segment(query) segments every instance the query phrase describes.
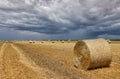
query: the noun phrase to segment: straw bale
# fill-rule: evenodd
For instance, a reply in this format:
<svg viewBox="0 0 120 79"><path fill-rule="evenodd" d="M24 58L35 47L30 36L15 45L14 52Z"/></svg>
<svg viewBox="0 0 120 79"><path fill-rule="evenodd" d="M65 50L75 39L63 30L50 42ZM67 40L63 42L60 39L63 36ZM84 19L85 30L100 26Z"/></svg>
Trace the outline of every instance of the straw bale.
<svg viewBox="0 0 120 79"><path fill-rule="evenodd" d="M75 66L77 67L85 70L93 68L95 68L109 66L111 62L112 57L111 59L111 53L109 43L104 39L94 39L92 40L84 40L78 41L74 47L75 61L76 59Z"/></svg>

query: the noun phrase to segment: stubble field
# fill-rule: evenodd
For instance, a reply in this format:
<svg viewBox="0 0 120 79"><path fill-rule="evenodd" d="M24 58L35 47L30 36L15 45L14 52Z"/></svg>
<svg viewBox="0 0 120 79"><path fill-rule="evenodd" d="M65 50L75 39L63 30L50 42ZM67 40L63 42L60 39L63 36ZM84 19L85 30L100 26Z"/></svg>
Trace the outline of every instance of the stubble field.
<svg viewBox="0 0 120 79"><path fill-rule="evenodd" d="M0 42L0 79L120 79L120 40L119 42L115 41L111 42L110 46L111 46L112 57L112 61L110 67L106 67L102 68L94 69L86 71L79 69L75 68L74 65L74 54L73 49L76 42L77 41L36 41L32 42L26 41L15 41L13 42Z"/></svg>

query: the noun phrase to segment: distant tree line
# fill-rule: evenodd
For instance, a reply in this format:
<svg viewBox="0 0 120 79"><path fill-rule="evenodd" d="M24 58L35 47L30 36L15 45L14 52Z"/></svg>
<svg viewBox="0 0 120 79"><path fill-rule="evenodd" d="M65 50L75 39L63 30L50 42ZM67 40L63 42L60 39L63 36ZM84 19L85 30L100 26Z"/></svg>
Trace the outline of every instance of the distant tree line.
<svg viewBox="0 0 120 79"><path fill-rule="evenodd" d="M111 41L120 41L120 39L111 39Z"/></svg>

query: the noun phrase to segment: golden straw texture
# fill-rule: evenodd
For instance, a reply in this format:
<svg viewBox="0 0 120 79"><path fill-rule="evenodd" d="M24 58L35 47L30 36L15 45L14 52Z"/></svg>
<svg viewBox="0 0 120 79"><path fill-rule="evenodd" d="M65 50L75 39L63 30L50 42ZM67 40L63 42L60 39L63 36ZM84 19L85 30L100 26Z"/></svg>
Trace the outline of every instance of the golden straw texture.
<svg viewBox="0 0 120 79"><path fill-rule="evenodd" d="M75 66L77 67L85 70L93 68L102 67L109 66L110 63L112 58L111 55L110 47L108 42L104 39L94 39L92 40L86 40L78 41L75 46L74 49L75 59L76 61Z"/></svg>

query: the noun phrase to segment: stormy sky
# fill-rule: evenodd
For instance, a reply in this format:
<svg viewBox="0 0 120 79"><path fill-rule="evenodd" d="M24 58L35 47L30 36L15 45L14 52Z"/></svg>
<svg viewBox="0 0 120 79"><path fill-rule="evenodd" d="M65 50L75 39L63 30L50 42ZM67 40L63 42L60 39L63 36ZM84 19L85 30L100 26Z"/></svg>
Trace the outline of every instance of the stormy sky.
<svg viewBox="0 0 120 79"><path fill-rule="evenodd" d="M0 38L1 40L5 39L9 40L16 39L87 39L103 37L109 39L120 39L120 0L0 0Z"/></svg>

